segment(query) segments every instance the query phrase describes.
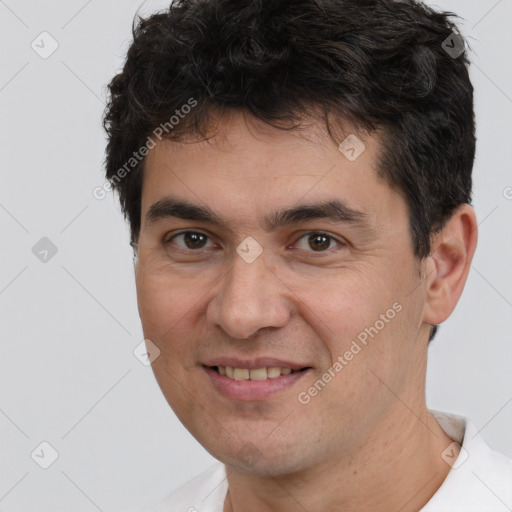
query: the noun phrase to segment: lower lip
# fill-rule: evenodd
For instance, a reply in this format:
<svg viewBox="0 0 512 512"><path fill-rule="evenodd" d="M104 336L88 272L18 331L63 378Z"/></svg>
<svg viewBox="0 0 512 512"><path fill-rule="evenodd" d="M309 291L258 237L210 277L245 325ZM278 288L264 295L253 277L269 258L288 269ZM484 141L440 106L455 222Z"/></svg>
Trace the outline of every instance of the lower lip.
<svg viewBox="0 0 512 512"><path fill-rule="evenodd" d="M204 367L214 386L218 391L229 399L251 401L264 400L292 386L298 381L303 378L305 374L309 372L309 369L274 378L259 381L245 380L240 381L234 380L220 374L210 367Z"/></svg>

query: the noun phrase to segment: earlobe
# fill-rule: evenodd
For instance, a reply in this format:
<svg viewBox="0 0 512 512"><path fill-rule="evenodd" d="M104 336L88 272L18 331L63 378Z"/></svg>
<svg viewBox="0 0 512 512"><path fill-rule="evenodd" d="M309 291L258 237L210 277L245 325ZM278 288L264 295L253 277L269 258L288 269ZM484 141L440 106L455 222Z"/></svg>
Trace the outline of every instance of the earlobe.
<svg viewBox="0 0 512 512"><path fill-rule="evenodd" d="M469 204L464 204L459 207L440 232L436 234L432 242L432 250L426 265L426 300L423 319L425 323L436 325L441 323L447 319L453 311L462 293L468 276L477 242L477 224L475 212Z"/></svg>

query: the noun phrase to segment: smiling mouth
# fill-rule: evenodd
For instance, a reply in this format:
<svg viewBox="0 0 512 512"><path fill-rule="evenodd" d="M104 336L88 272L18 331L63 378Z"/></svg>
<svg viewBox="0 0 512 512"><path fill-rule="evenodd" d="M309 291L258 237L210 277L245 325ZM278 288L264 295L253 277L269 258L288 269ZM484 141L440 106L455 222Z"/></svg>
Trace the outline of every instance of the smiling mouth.
<svg viewBox="0 0 512 512"><path fill-rule="evenodd" d="M292 370L291 368L271 367L267 367L251 369L243 368L237 368L226 366L214 366L209 368L211 368L219 374L232 380L241 381L247 380L256 381L262 381L277 378L283 375L288 375L294 373L299 373L312 368L308 366L298 370Z"/></svg>

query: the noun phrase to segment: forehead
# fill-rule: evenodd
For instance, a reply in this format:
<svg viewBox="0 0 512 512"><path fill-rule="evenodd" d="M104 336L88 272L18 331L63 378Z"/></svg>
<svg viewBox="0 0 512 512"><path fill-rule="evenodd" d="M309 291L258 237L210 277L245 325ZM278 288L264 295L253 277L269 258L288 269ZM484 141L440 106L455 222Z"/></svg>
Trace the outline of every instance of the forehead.
<svg viewBox="0 0 512 512"><path fill-rule="evenodd" d="M339 201L346 212L358 212L360 218L371 218L390 203L391 199L399 200L396 193L376 174L380 143L377 135L360 136L346 130L341 146L337 147L320 123L312 123L298 130L288 131L276 128L255 119L248 119L242 115L233 115L219 122L216 134L207 140L159 141L146 157L142 198L142 224L159 216L157 204L164 202L169 198L202 207L219 220L230 222L258 217L261 226L270 225L279 208Z"/></svg>

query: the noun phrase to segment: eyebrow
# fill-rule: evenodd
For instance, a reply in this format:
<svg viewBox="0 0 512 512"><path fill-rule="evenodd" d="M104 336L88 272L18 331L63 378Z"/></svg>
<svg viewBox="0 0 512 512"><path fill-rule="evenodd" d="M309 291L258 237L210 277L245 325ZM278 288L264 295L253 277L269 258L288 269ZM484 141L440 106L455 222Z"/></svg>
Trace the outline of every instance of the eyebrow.
<svg viewBox="0 0 512 512"><path fill-rule="evenodd" d="M288 209L280 209L263 218L262 226L266 231L270 231L307 221L323 219L338 223L346 223L367 229L371 227L370 219L368 214L350 207L347 203L339 199L334 199L325 201L298 205ZM230 223L223 219L207 206L193 204L187 201L170 197L165 197L152 204L145 217L145 225L148 226L166 218L178 218L186 220L199 221L217 225L228 231L232 231Z"/></svg>

